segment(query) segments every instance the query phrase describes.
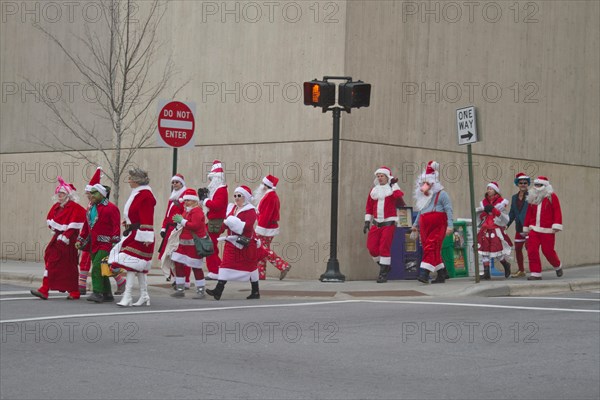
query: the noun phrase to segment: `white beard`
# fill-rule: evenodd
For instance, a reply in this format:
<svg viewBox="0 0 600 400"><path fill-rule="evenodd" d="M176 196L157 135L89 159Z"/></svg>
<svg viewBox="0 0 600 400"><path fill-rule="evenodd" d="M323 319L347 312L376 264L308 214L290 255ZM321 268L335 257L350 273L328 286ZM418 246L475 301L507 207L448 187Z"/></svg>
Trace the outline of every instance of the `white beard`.
<svg viewBox="0 0 600 400"><path fill-rule="evenodd" d="M174 201L178 201L180 197L181 197L183 193L187 188L184 186L179 190L173 190L170 195L169 200Z"/></svg>
<svg viewBox="0 0 600 400"><path fill-rule="evenodd" d="M372 188L370 195L373 200L382 200L391 195L392 195L393 191L390 185L388 184L381 185L377 185Z"/></svg>
<svg viewBox="0 0 600 400"><path fill-rule="evenodd" d="M553 192L553 189L551 185L547 185L540 188L534 187L529 190L527 197L527 202L531 204L538 205L547 197L550 197Z"/></svg>
<svg viewBox="0 0 600 400"><path fill-rule="evenodd" d="M217 188L224 184L223 179L218 176L214 176L210 181L208 185L209 193L209 198L213 199L212 198Z"/></svg>
<svg viewBox="0 0 600 400"><path fill-rule="evenodd" d="M253 205L257 207L261 200L269 189L264 186L262 184L253 191L253 196L254 200L252 201Z"/></svg>
<svg viewBox="0 0 600 400"><path fill-rule="evenodd" d="M426 207L429 204L433 197L433 194L430 189L430 193L428 196L423 193L419 190L415 192L415 209L416 211L420 211Z"/></svg>

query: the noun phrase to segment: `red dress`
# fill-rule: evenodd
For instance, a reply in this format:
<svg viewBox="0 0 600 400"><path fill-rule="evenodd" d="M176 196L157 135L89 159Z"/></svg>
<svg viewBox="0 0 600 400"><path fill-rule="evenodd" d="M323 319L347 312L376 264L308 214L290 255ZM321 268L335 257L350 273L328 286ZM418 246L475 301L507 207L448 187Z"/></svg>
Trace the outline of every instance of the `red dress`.
<svg viewBox="0 0 600 400"><path fill-rule="evenodd" d="M47 278L48 290L54 290L70 292L75 292L79 290L78 281L79 277L78 264L78 256L75 244L80 230L83 226L85 219L85 209L76 202L69 200L62 208L59 203L54 203L47 216L47 224L54 234L46 248L44 256L45 266L46 270L44 274Z"/></svg>
<svg viewBox="0 0 600 400"><path fill-rule="evenodd" d="M156 203L155 198L149 186L143 185L133 189L131 194L125 205L123 214L126 224L130 226L130 231L111 251L109 258L109 262L114 268L117 267L123 268L128 271L141 272L147 273L150 269L154 250L154 232L153 228L154 210Z"/></svg>
<svg viewBox="0 0 600 400"><path fill-rule="evenodd" d="M201 269L203 265L202 258L197 255L193 239L193 234L195 234L199 237L205 237L207 232L204 214L200 207L195 207L188 212L184 212L182 216L187 221L180 235L179 241L179 245L175 251L171 255L171 259L175 262L182 264L188 267Z"/></svg>
<svg viewBox="0 0 600 400"><path fill-rule="evenodd" d="M496 257L500 257L510 255L511 251L512 243L509 237L505 232L505 227L509 219L506 209L509 202L498 195L490 200L487 194L480 204L480 208L484 208L487 205L492 205L493 208L489 214L483 210L479 217L483 222L477 235L478 245L478 251L480 255L491 258Z"/></svg>

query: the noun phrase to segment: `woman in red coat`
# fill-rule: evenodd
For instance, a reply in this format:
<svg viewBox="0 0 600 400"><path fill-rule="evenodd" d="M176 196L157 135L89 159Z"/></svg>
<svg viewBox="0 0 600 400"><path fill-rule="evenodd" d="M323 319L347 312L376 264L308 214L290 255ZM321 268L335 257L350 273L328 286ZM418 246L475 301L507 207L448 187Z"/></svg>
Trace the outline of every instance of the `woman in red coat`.
<svg viewBox="0 0 600 400"><path fill-rule="evenodd" d="M150 300L147 289L146 275L150 269L154 250L154 210L156 201L149 184L147 172L137 168L131 168L129 172L128 183L133 190L124 207L123 215L124 219L122 223L125 227L123 238L110 252L109 261L112 268L124 268L127 272L126 285L122 300L116 305L123 306L132 306L150 305ZM132 303L133 278L137 275L141 295L136 303Z"/></svg>
<svg viewBox="0 0 600 400"><path fill-rule="evenodd" d="M47 216L47 225L53 232L53 236L46 248L44 256L45 268L42 286L36 290L31 290L31 294L44 300L48 299L49 290L57 290L63 292L69 292L67 299L79 299L80 295L78 283L79 276L78 265L78 254L75 246L76 240L85 220L85 209L78 204L74 185L66 183L59 175L58 185L55 191L56 202L51 208Z"/></svg>
<svg viewBox="0 0 600 400"><path fill-rule="evenodd" d="M185 283L186 269L192 269L194 273L197 294L192 298L197 299L204 298L205 277L202 269L203 265L203 258L197 255L194 239L194 234L200 237L205 237L207 234L205 217L201 207L199 207L199 198L196 192L192 189L187 189L180 200L184 205L185 209L183 215L179 214L172 216L172 221L183 228L179 238L179 245L175 251L171 254L171 258L175 265L175 276L176 292L171 295L173 297L185 297Z"/></svg>
<svg viewBox="0 0 600 400"><path fill-rule="evenodd" d="M228 227L228 236L218 239L226 241L221 265L219 269L217 286L213 290L207 289L206 293L219 300L223 291L224 287L228 280L251 282L252 292L246 299L259 299L259 276L257 262L259 258L263 258L266 254L255 234L254 225L257 219L256 208L251 204L252 198L252 191L246 186L240 186L234 190L234 204L228 204L227 217L223 223Z"/></svg>

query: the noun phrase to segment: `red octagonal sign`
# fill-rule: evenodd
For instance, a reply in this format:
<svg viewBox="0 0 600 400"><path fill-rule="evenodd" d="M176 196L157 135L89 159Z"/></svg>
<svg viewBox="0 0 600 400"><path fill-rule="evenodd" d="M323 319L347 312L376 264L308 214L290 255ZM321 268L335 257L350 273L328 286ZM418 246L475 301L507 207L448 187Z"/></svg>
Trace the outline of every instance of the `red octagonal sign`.
<svg viewBox="0 0 600 400"><path fill-rule="evenodd" d="M158 126L159 134L166 144L172 147L181 147L189 143L193 136L195 125L193 113L187 105L181 102L174 101L165 105L160 111L158 119Z"/></svg>

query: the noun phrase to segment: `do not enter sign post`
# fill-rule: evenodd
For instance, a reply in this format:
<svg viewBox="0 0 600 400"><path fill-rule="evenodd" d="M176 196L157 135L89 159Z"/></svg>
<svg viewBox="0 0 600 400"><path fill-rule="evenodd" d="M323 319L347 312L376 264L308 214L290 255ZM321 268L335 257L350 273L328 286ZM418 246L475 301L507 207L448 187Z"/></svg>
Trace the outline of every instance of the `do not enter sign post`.
<svg viewBox="0 0 600 400"><path fill-rule="evenodd" d="M178 101L169 101L161 100L158 105L157 141L160 146L173 148L173 175L177 174L177 150L181 147L194 147L195 115L195 103L186 103Z"/></svg>

